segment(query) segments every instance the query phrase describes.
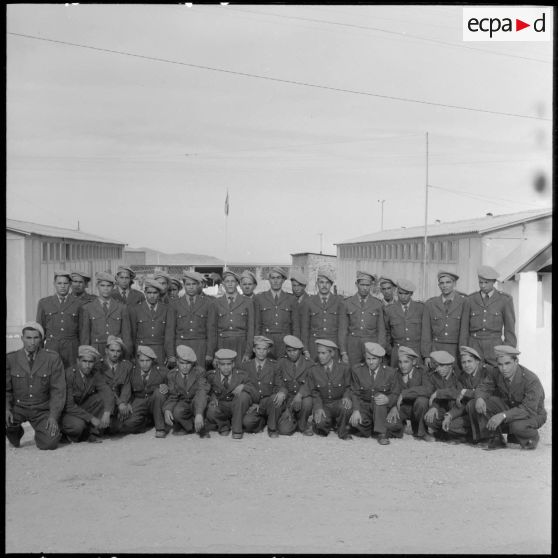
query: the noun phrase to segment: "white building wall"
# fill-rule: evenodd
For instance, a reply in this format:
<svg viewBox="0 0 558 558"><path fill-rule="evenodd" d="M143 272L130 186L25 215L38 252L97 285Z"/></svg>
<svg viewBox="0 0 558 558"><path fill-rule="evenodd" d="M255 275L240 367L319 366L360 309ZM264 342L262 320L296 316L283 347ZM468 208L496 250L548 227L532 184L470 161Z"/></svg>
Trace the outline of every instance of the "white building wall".
<svg viewBox="0 0 558 558"><path fill-rule="evenodd" d="M26 321L25 304L26 293L25 290L25 281L21 278L25 278L25 237L8 231L6 234L6 350L10 351L18 349L23 345L20 340L21 326Z"/></svg>

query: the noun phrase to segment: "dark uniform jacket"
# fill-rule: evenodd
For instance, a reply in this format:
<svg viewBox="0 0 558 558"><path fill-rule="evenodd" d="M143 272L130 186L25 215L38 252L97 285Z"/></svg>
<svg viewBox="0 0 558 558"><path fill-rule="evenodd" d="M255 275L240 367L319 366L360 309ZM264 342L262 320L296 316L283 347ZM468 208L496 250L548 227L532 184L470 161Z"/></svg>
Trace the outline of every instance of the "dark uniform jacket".
<svg viewBox="0 0 558 558"><path fill-rule="evenodd" d="M66 400L66 382L62 361L58 354L47 349L37 349L31 371L24 348L6 354L6 410L12 410L15 406L42 411L47 411L52 418L59 420Z"/></svg>
<svg viewBox="0 0 558 558"><path fill-rule="evenodd" d="M122 360L117 363L114 372L107 361L104 360L101 367L101 372L105 380L111 389L114 395L116 406L122 404L127 404L131 402L131 390L130 375L133 367L132 363L126 360Z"/></svg>
<svg viewBox="0 0 558 558"><path fill-rule="evenodd" d="M402 401L413 401L418 397L424 397L429 398L434 391L434 387L432 384L430 375L424 367L420 366L415 366L411 372L411 376L408 380L407 385L403 380L403 375L398 371L396 376L399 384L398 391L402 397Z"/></svg>
<svg viewBox="0 0 558 558"><path fill-rule="evenodd" d="M463 387L457 374L453 370L449 377L443 378L440 374L433 372L430 376L430 380L434 389L433 390L436 394L433 404L442 406L447 410L456 406L455 400L463 388Z"/></svg>
<svg viewBox="0 0 558 558"><path fill-rule="evenodd" d="M38 304L36 321L43 327L45 334L45 341L48 347L48 339L78 339L80 322L82 309L83 304L75 296L69 295L65 296L65 301L62 306L57 295L41 298Z"/></svg>
<svg viewBox="0 0 558 558"><path fill-rule="evenodd" d="M221 379L221 373L217 370L212 370L207 372L207 380L210 386L210 390L209 394L211 400L226 401L232 401L234 397L233 391L238 385L242 384L246 385L248 381L248 374L246 370L234 368L229 377L229 388L225 387Z"/></svg>
<svg viewBox="0 0 558 558"><path fill-rule="evenodd" d="M167 348L171 348L174 341L174 333L170 328L170 322L169 318L170 310L169 306L160 302L157 303L155 313L153 314L147 302L144 301L138 304L130 305L128 310L130 317L131 333L135 348L139 345L161 345Z"/></svg>
<svg viewBox="0 0 558 558"><path fill-rule="evenodd" d="M111 413L114 408L114 398L113 393L109 386L106 382L101 372L94 371L88 376L83 376L76 365L66 369L65 373L66 381L66 403L64 408L64 412L80 418L88 423L94 415L82 408L81 406L88 398L94 394L99 394L103 402L104 411Z"/></svg>
<svg viewBox="0 0 558 558"><path fill-rule="evenodd" d="M254 303L252 299L236 293L236 297L230 308L227 295L216 298L214 302L217 315L217 335L222 338L231 337L244 337L246 341L245 355L251 355L253 347L253 340L255 329Z"/></svg>
<svg viewBox="0 0 558 558"><path fill-rule="evenodd" d="M475 391L476 398L486 399L492 395L500 397L511 408L505 412L506 416L505 422L538 417L546 417L546 411L544 405L545 392L537 375L519 364L511 383L495 368L490 371L485 380Z"/></svg>
<svg viewBox="0 0 558 558"><path fill-rule="evenodd" d="M294 295L281 291L277 304L270 290L255 295L254 303L255 305L255 335L280 334L286 335L290 334L300 338L300 321L299 308Z"/></svg>
<svg viewBox="0 0 558 558"><path fill-rule="evenodd" d="M481 363L475 374L467 374L462 371L459 375L459 380L465 390L463 397L470 399L474 397L476 388L483 383L493 368L485 363Z"/></svg>
<svg viewBox="0 0 558 558"><path fill-rule="evenodd" d="M121 291L115 286L111 294L111 297L121 303L126 305L131 306L138 304L145 301L145 297L144 293L136 289L132 288L128 289L126 299L122 296Z"/></svg>
<svg viewBox="0 0 558 558"><path fill-rule="evenodd" d="M396 344L408 347L420 354L421 334L424 303L410 300L408 311L405 313L400 302L384 306L385 325L386 331L387 345L391 346Z"/></svg>
<svg viewBox="0 0 558 558"><path fill-rule="evenodd" d="M296 363L284 357L280 358L278 362L279 370L279 374L282 384L281 390L289 397L296 396L299 392L301 397L310 396L310 390L308 386L307 379L309 369L314 365L314 362L301 356Z"/></svg>
<svg viewBox="0 0 558 558"><path fill-rule="evenodd" d="M132 393L134 398L146 398L153 394L154 391L158 390L160 385L168 383L168 369L161 365L153 365L147 376L146 383L142 378L142 373L139 366L134 366L130 375L130 380Z"/></svg>
<svg viewBox="0 0 558 558"><path fill-rule="evenodd" d="M424 358L428 357L433 350L433 342L439 343L458 344L460 339L460 334L464 316L463 310L466 297L463 295L454 291L454 297L447 307L443 302L441 295L428 299L424 305L422 321L421 353Z"/></svg>
<svg viewBox="0 0 558 558"><path fill-rule="evenodd" d="M332 403L343 398L351 399L351 372L349 366L343 363L334 362L331 373L326 372L323 366L319 364L315 364L308 370L308 384L313 400L313 411L323 408L324 404Z"/></svg>
<svg viewBox="0 0 558 558"><path fill-rule="evenodd" d="M255 358L241 365L240 369L247 371L248 377L244 390L251 396L253 403L259 403L263 398L268 397L278 392L282 386L281 378L277 361L266 359L262 367L261 373L257 373L257 363Z"/></svg>
<svg viewBox="0 0 558 558"><path fill-rule="evenodd" d="M399 394L399 384L396 370L381 363L376 373L376 378L373 380L373 374L369 369L367 364L363 363L352 366L351 373L351 390L352 394L353 410L360 410L362 403L370 403L375 395L382 393L388 397L388 401L387 405L389 409L396 404Z"/></svg>
<svg viewBox="0 0 558 558"><path fill-rule="evenodd" d="M182 401L189 403L193 402L194 410L194 414L198 414L203 415L207 403L210 386L206 379L206 374L204 369L199 366L193 366L189 373L184 375L176 368L169 372L168 378L169 394L163 408L164 411L168 410L173 411L177 402Z"/></svg>
<svg viewBox="0 0 558 558"><path fill-rule="evenodd" d="M85 304L94 300L99 297L96 296L98 295L91 294L84 291L80 296L76 295L75 293L71 293L71 295L83 304Z"/></svg>
<svg viewBox="0 0 558 558"><path fill-rule="evenodd" d="M343 297L329 293L326 307L322 306L322 300L320 295L311 295L303 304L301 311L301 339L305 347L309 347L311 337L324 338L333 341L338 345L340 352L346 352L346 348L345 344L347 325L347 315Z"/></svg>
<svg viewBox="0 0 558 558"><path fill-rule="evenodd" d="M358 293L350 297L346 298L344 302L346 309L348 326L347 335L371 339L384 347L386 346L386 337L383 306L380 301L371 295L368 296L363 307L361 307L360 298Z"/></svg>

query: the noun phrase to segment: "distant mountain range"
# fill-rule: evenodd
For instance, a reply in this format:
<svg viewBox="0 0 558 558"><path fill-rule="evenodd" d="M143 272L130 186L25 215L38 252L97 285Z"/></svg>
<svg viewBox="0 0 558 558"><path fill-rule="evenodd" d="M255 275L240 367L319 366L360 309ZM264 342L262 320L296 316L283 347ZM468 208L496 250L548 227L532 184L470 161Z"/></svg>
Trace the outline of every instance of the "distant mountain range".
<svg viewBox="0 0 558 558"><path fill-rule="evenodd" d="M146 253L146 265L152 265L224 265L223 261L212 256L188 253L179 253L169 254L145 247L138 248L129 248L132 250L142 251Z"/></svg>

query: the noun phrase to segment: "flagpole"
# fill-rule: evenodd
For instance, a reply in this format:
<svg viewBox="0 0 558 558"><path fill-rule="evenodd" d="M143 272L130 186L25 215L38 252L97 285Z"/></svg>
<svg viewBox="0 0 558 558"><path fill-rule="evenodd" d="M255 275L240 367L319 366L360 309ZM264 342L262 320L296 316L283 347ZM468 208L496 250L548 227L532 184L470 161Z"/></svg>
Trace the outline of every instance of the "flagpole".
<svg viewBox="0 0 558 558"><path fill-rule="evenodd" d="M227 190L225 204L225 252L224 271L228 270L227 269L228 253L228 225L229 203L229 192L227 187Z"/></svg>

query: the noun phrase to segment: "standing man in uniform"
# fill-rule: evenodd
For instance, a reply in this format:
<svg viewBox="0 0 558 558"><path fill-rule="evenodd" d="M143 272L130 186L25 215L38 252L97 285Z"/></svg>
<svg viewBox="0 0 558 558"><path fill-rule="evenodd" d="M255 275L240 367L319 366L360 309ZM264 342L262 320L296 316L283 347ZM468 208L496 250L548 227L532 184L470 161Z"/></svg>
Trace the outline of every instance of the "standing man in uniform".
<svg viewBox="0 0 558 558"><path fill-rule="evenodd" d="M181 297L181 292L183 288L183 284L179 278L171 275L170 285L169 286L168 292L170 303L174 302Z"/></svg>
<svg viewBox="0 0 558 558"><path fill-rule="evenodd" d="M113 335L122 339L126 347L126 355L133 355L133 347L129 314L127 306L112 298L112 291L115 280L111 274L99 271L96 275L97 287L99 295L95 300L82 306L82 317L80 327L80 344L93 346L100 354L104 354L108 336Z"/></svg>
<svg viewBox="0 0 558 558"><path fill-rule="evenodd" d="M490 266L479 266L478 275L480 291L473 293L466 298L463 311L463 326L461 332L459 344L474 348L489 365L496 366L496 358L494 352L494 346L503 344L515 347L517 343L515 332L515 316L513 300L511 296L495 289L494 285L498 277L498 272Z"/></svg>
<svg viewBox="0 0 558 558"><path fill-rule="evenodd" d="M315 361L317 357L317 339L327 339L339 348L342 362L348 365L349 361L345 346L347 325L347 315L345 305L342 297L331 292L334 281L332 273L324 268L319 268L317 275L317 284L318 294L310 296L307 301L303 303L301 325L301 338L306 348L305 356Z"/></svg>
<svg viewBox="0 0 558 558"><path fill-rule="evenodd" d="M195 351L198 364L206 370L211 363L216 349L216 317L215 302L213 298L200 293L203 276L194 271L183 271L185 295L172 303L169 310L169 328L173 341L171 345L167 347L169 366L173 367L176 361L175 347L179 345L186 345Z"/></svg>
<svg viewBox="0 0 558 558"><path fill-rule="evenodd" d="M287 277L286 271L279 267L273 267L269 273L270 290L255 295L255 319L256 323L255 330L256 335L265 335L273 341L269 356L277 360L285 355L285 349L283 339L285 335L300 336L300 322L299 307L294 296L282 290L282 286Z"/></svg>
<svg viewBox="0 0 558 558"><path fill-rule="evenodd" d="M391 279L387 277L380 277L378 282L382 296L382 302L384 306L389 306L393 304L397 301L395 294L395 290L397 286L395 282Z"/></svg>
<svg viewBox="0 0 558 558"><path fill-rule="evenodd" d="M254 300L255 296L254 291L257 286L257 279L254 273L248 270L244 270L240 276L240 288L243 295L249 299Z"/></svg>
<svg viewBox="0 0 558 558"><path fill-rule="evenodd" d="M229 349L236 352L237 366L251 359L255 327L254 304L252 300L237 292L239 281L238 275L228 269L223 274L223 283L225 290L225 294L215 300L217 328L217 349Z"/></svg>
<svg viewBox="0 0 558 558"><path fill-rule="evenodd" d="M168 291L170 287L171 279L172 279L170 275L162 271L154 272L153 279L162 284L163 290L160 297L161 302L166 303L164 304L169 304L171 299L170 298Z"/></svg>
<svg viewBox="0 0 558 558"><path fill-rule="evenodd" d="M66 387L63 363L58 354L48 349L42 349L44 330L38 322L26 322L23 327L21 336L23 347L6 355L6 436L11 445L16 448L20 447L20 441L24 434L22 423L29 421L35 433L35 443L40 450L52 450L57 448L60 438L59 421L65 404Z"/></svg>
<svg viewBox="0 0 558 558"><path fill-rule="evenodd" d="M93 300L97 298L96 295L88 293L86 289L89 285L91 277L84 272L78 271L73 271L70 273L71 281L71 294L74 296L84 304Z"/></svg>
<svg viewBox="0 0 558 558"><path fill-rule="evenodd" d="M447 271L438 271L438 285L442 295L428 299L424 305L422 325L421 352L426 365L430 367L430 353L434 351L446 351L456 359L463 317L463 308L466 297L455 291L455 285L460 276Z"/></svg>
<svg viewBox="0 0 558 558"><path fill-rule="evenodd" d="M391 356L391 366L396 367L398 363L398 347L402 345L411 348L418 354L420 354L422 324L424 304L410 299L416 288L411 281L404 279L400 279L397 284L398 288L397 292L398 298L397 302L384 307L385 324L388 352Z"/></svg>
<svg viewBox="0 0 558 558"><path fill-rule="evenodd" d="M351 366L359 364L364 360L364 344L368 342L378 343L385 348L386 343L384 314L381 302L370 294L371 289L376 279L374 275L367 272L358 271L356 279L357 293L345 299L345 303L347 318L346 344L349 362Z"/></svg>
<svg viewBox="0 0 558 558"><path fill-rule="evenodd" d="M79 329L82 312L82 303L70 294L70 273L65 271L56 271L54 277L55 295L40 299L38 304L36 321L42 326L45 333L45 348L55 351L59 354L65 368L75 363L79 344Z"/></svg>
<svg viewBox="0 0 558 558"><path fill-rule="evenodd" d="M130 267L119 266L115 275L116 284L111 294L112 298L121 303L131 306L140 303L145 299L141 291L131 288L135 277L135 273Z"/></svg>
<svg viewBox="0 0 558 558"><path fill-rule="evenodd" d="M307 300L309 296L305 289L307 285L307 280L301 272L291 272L291 279L290 277L292 292L300 308L303 302Z"/></svg>

